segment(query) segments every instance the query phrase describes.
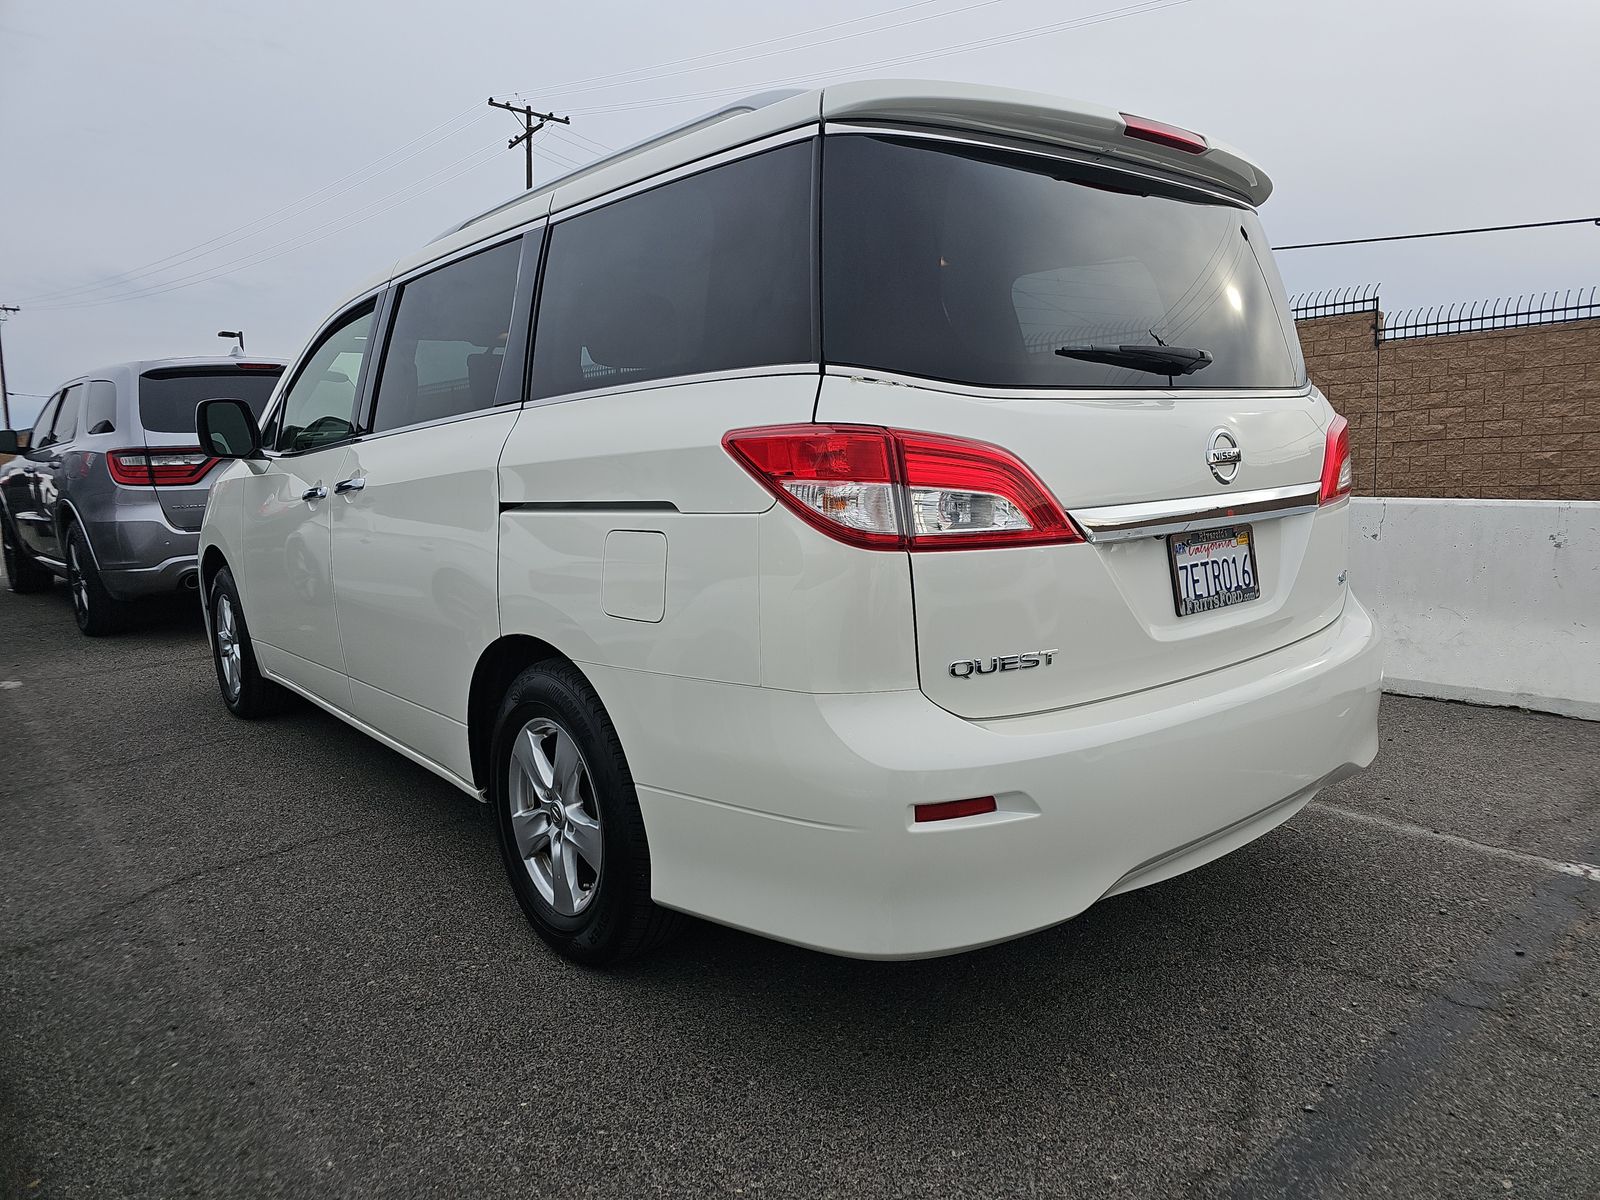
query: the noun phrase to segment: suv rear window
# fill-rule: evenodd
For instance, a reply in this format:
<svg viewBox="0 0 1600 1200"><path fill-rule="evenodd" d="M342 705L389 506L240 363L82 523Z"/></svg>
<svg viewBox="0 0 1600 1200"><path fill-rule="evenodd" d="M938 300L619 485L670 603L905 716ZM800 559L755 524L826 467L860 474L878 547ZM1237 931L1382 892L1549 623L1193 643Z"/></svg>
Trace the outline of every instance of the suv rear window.
<svg viewBox="0 0 1600 1200"><path fill-rule="evenodd" d="M1299 386L1305 375L1283 290L1255 213L1184 189L1105 169L1039 157L862 134L829 136L823 157L823 357L830 362L991 387L1273 388ZM1140 351L1163 348L1204 350L1212 361L1188 375L1159 369L1172 362Z"/></svg>
<svg viewBox="0 0 1600 1200"><path fill-rule="evenodd" d="M282 372L281 366L270 369L222 369L151 372L140 377L138 393L140 418L144 429L157 432L195 433L196 408L201 400L220 397L236 397L244 400L259 419Z"/></svg>

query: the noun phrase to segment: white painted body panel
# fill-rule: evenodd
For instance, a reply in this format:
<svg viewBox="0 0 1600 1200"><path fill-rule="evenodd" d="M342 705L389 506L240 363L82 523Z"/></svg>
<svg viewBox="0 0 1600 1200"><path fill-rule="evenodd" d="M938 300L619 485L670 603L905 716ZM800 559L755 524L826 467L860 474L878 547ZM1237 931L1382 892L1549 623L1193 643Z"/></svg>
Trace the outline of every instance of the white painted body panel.
<svg viewBox="0 0 1600 1200"><path fill-rule="evenodd" d="M230 477L227 501L238 505L243 513L236 559L232 558L239 587L248 589L247 621L263 668L338 706L348 706L349 695L334 610L331 515L334 483L339 479L351 447L341 445L322 450L245 465L244 474ZM325 499L307 501L302 494L319 484L329 491Z"/></svg>
<svg viewBox="0 0 1600 1200"><path fill-rule="evenodd" d="M497 590L499 521L498 465L501 449L519 414L516 409L500 409L453 421L364 439L350 446L342 477L364 479L363 490L330 496L337 619L354 715L400 738L459 774L471 775L465 716L472 673L481 650L500 635Z"/></svg>
<svg viewBox="0 0 1600 1200"><path fill-rule="evenodd" d="M1371 762L1376 750L1380 642L1371 618L1352 597L1339 621L1302 642L1196 680L1048 714L984 724L956 718L914 690L828 695L718 684L599 666L587 668L628 750L651 845L653 891L658 902L738 927L830 952L873 958L908 958L954 952L1006 939L1068 919L1106 894L1154 883L1230 851L1293 815L1320 786ZM996 794L1001 812L932 826L913 825L913 804ZM1237 753L1218 757L1217 744L1237 747Z"/></svg>
<svg viewBox="0 0 1600 1200"><path fill-rule="evenodd" d="M910 555L921 687L937 704L961 716L983 718L1042 711L1132 692L1204 673L1297 641L1334 621L1346 599L1347 505L1321 512L1250 521L1261 588L1259 599L1217 611L1179 617L1174 610L1167 538L1147 537L1121 542ZM819 394L818 420L934 430L992 442L1019 454L1070 512L1082 507L1213 496L1219 505L1241 491L1317 483L1332 411L1316 391L1251 395L1145 391L1095 395L1010 395L828 374ZM1001 675L953 677L951 662L1054 650L1050 665ZM1205 458L1210 433L1218 427L1230 431L1244 450L1244 459L1231 485L1213 478Z"/></svg>

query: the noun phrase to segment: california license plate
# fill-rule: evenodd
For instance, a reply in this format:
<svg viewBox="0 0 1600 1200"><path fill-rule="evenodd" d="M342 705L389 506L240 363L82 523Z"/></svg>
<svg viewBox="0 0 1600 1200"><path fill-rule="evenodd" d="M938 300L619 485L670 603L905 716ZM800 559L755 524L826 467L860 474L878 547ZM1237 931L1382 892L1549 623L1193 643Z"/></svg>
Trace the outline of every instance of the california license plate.
<svg viewBox="0 0 1600 1200"><path fill-rule="evenodd" d="M1214 610L1256 599L1260 596L1259 580L1250 525L1241 525L1169 536L1169 544L1174 596L1177 614L1181 617Z"/></svg>

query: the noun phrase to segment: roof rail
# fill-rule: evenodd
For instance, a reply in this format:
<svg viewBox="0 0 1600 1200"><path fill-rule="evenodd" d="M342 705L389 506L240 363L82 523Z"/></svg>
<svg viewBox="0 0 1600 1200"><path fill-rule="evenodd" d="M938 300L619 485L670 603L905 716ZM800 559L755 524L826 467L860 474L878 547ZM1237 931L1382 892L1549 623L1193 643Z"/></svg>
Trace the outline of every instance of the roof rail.
<svg viewBox="0 0 1600 1200"><path fill-rule="evenodd" d="M442 240L496 214L503 212L572 180L726 119L757 110L804 93L804 89L775 89L751 95L629 146L561 175L550 181L479 213L441 232L430 243Z"/></svg>

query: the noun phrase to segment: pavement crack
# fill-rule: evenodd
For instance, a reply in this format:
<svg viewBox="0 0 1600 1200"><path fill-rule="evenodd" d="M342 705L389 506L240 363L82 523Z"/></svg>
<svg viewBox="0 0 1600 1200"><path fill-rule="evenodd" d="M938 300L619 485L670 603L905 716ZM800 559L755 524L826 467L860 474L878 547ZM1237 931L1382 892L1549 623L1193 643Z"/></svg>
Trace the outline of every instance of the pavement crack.
<svg viewBox="0 0 1600 1200"><path fill-rule="evenodd" d="M71 941L109 918L117 916L129 909L196 881L273 859L294 856L310 848L370 832L366 825L351 825L251 854L237 856L175 876L124 899L94 911L60 931L43 937L0 947L0 954L12 957L22 956ZM434 825L401 829L389 835L370 838L375 843L434 833L442 828L467 823L458 819Z"/></svg>

